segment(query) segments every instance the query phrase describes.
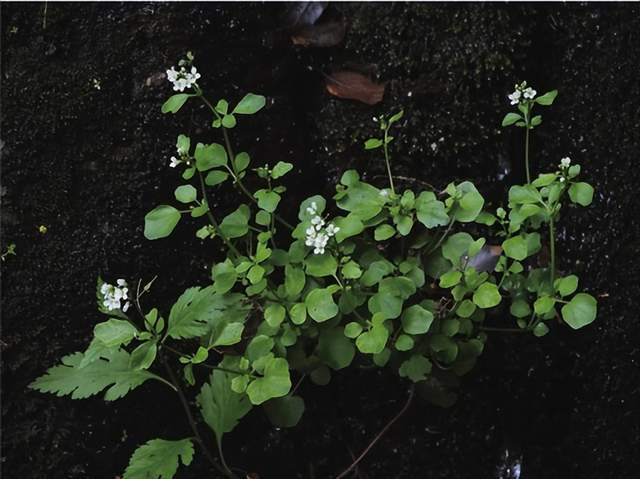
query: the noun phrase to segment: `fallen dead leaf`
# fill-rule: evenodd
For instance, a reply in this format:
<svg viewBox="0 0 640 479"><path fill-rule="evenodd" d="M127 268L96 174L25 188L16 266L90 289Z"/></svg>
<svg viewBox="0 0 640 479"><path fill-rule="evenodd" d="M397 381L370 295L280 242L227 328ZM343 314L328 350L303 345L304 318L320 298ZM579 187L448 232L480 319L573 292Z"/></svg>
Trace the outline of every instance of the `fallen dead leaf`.
<svg viewBox="0 0 640 479"><path fill-rule="evenodd" d="M340 44L344 38L346 30L345 22L341 17L335 19L326 21L316 25L310 25L297 30L291 37L293 44L308 47L331 47Z"/></svg>
<svg viewBox="0 0 640 479"><path fill-rule="evenodd" d="M386 85L373 82L370 78L360 73L345 71L339 71L327 76L326 89L330 94L339 98L356 100L369 105L374 105L382 101Z"/></svg>

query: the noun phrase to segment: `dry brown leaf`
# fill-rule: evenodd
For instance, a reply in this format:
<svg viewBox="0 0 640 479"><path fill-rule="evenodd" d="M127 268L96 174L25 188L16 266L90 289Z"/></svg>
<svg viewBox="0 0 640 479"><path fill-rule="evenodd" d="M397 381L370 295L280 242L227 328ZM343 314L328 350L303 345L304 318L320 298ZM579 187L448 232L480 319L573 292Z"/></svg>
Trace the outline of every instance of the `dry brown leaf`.
<svg viewBox="0 0 640 479"><path fill-rule="evenodd" d="M327 77L326 88L330 94L339 98L356 100L369 105L374 105L382 101L386 85L373 82L370 78L360 73L345 71L338 71Z"/></svg>
<svg viewBox="0 0 640 479"><path fill-rule="evenodd" d="M331 47L340 44L344 38L346 30L344 21L340 18L320 23L321 24L307 26L295 32L291 37L293 44L308 47Z"/></svg>

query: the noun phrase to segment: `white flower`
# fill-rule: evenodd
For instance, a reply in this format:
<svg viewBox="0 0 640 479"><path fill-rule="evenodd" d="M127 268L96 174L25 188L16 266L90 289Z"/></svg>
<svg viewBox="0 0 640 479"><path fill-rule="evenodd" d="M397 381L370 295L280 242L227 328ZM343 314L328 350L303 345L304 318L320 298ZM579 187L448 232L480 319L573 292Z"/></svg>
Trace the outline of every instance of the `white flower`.
<svg viewBox="0 0 640 479"><path fill-rule="evenodd" d="M512 93L513 94L508 95L509 100L511 101L511 105L515 105L519 103L521 95L521 91L517 90Z"/></svg>
<svg viewBox="0 0 640 479"><path fill-rule="evenodd" d="M523 95L525 99L533 99L535 96L537 92L530 87L528 87L523 91Z"/></svg>
<svg viewBox="0 0 640 479"><path fill-rule="evenodd" d="M182 161L178 160L175 156L173 156L170 158L170 162L169 166L172 168L174 168L178 166L181 162Z"/></svg>
<svg viewBox="0 0 640 479"><path fill-rule="evenodd" d="M319 233L316 237L313 244L314 248L314 254L324 254L326 245L328 243L329 237L328 235L323 233Z"/></svg>
<svg viewBox="0 0 640 479"><path fill-rule="evenodd" d="M335 235L340 229L340 228L335 226L334 224L330 223L326 228L325 233L326 231L327 236L331 237Z"/></svg>
<svg viewBox="0 0 640 479"><path fill-rule="evenodd" d="M188 88L191 88L201 76L197 71L196 67L192 66L189 72L182 66L179 71L176 71L174 67L166 71L168 81L172 82L174 91L183 91Z"/></svg>
<svg viewBox="0 0 640 479"><path fill-rule="evenodd" d="M559 180L560 182L564 182L565 180L565 178L564 177L560 177Z"/></svg>
<svg viewBox="0 0 640 479"><path fill-rule="evenodd" d="M559 167L562 169L569 168L569 167L571 163L571 159L568 157L564 157L563 159L562 157Z"/></svg>
<svg viewBox="0 0 640 479"><path fill-rule="evenodd" d="M315 215L311 220L311 224L314 226L317 231L319 231L323 228L325 223L321 216Z"/></svg>
<svg viewBox="0 0 640 479"><path fill-rule="evenodd" d="M123 308L122 309L125 313L131 304L127 300L123 307L120 302L128 299L128 287L127 282L123 279L118 279L115 286L107 283L103 283L100 289L100 291L103 297L103 306L107 308L109 311Z"/></svg>
<svg viewBox="0 0 640 479"><path fill-rule="evenodd" d="M306 208L306 212L310 214L311 215L316 215L317 213L317 204L315 201L311 203L309 207Z"/></svg>

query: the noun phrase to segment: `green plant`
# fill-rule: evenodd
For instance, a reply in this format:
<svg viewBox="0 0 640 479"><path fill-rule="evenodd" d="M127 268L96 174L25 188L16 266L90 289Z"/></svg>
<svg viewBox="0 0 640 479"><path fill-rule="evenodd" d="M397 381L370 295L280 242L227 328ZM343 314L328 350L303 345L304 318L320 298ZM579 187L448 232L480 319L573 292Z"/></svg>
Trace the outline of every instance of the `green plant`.
<svg viewBox="0 0 640 479"><path fill-rule="evenodd" d="M141 298L152 288L150 283L131 294L124 279L113 285L98 280L98 306L110 319L94 326L94 338L86 351L69 355L30 386L36 390L83 399L106 389L105 400L115 400L148 380L158 380L179 395L194 436L177 440L153 439L136 450L124 475L125 479L173 477L180 463L190 464L196 442L212 465L226 477L236 476L223 457L223 439L252 408L260 406L275 425L289 428L298 422L306 406L291 384L307 378L320 386L329 383L332 374L358 361L389 368L417 385L436 403L448 402L433 382L443 385L470 371L483 350L489 331L512 331L544 336L555 319L577 329L591 323L596 317L596 299L578 290L576 275L560 276L556 270L555 227L565 200L586 207L592 200L593 188L576 180L581 168L564 158L558 171L541 174L532 182L510 188L506 208L488 211L483 197L471 182L450 183L443 191L396 189L391 164L392 129L402 120L403 111L379 119L382 137L366 140L365 150L383 150L389 185L383 189L364 181L355 170L344 171L331 202L318 194L303 200L292 223L277 214L285 187L280 182L294 167L285 161L253 168L248 152L234 153L230 133L244 116L255 114L265 106L265 97L249 93L232 108L226 99L211 103L196 82L200 78L189 57L167 75L179 92L164 103L162 112L177 113L189 99L201 101L212 111L212 127L221 131L222 143L193 143L189 136L180 134L170 166L181 169L184 182L173 192L179 207L163 204L146 214L144 235L150 240L169 236L185 214L204 221L196 236L223 243L228 255L211 267L212 284L187 289L166 314L143 304ZM524 126L527 130L526 155L528 181L528 132L541 121L530 115L534 103L550 106L557 93L551 92L538 98L523 86L516 100L520 113L509 113L502 124ZM246 200L232 211L211 211L208 192L229 181ZM192 412L184 390L193 390L201 416L215 437L219 458L214 458ZM551 263L537 266L543 241L539 231L547 225ZM253 192L244 182L250 174L259 187ZM175 373L176 363L183 370L180 380Z"/></svg>

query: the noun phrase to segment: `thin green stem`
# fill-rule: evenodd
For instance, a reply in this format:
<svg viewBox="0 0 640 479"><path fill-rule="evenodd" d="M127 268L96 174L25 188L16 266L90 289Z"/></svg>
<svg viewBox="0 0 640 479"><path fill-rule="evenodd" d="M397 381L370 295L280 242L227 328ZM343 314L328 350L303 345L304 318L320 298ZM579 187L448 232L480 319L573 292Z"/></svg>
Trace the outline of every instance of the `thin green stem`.
<svg viewBox="0 0 640 479"><path fill-rule="evenodd" d="M233 170L230 170L235 183L240 189L253 203L257 204L257 201L248 189L244 185L239 177L238 173L235 168L234 154L229 135L227 129L221 126L226 150ZM220 115L209 101L203 94L201 89L197 88L196 93L210 110L211 110L218 120L222 120ZM286 227L291 230L295 229L288 222L276 214L275 219Z"/></svg>
<svg viewBox="0 0 640 479"><path fill-rule="evenodd" d="M550 273L551 283L553 284L555 277L555 236L554 221L552 215L549 224L549 234L550 252L551 260L550 269Z"/></svg>
<svg viewBox="0 0 640 479"><path fill-rule="evenodd" d="M450 231L456 219L452 218L447 228L443 234L434 246L428 251L427 255L431 254L434 251L440 246Z"/></svg>
<svg viewBox="0 0 640 479"><path fill-rule="evenodd" d="M200 185L202 195L207 204L207 215L211 223L215 228L216 232L222 239L229 249L238 257L242 256L238 249L237 249L220 229L218 223L208 207L209 203L207 197L206 189L202 173L198 169L198 174Z"/></svg>
<svg viewBox="0 0 640 479"><path fill-rule="evenodd" d="M527 120L527 123L525 127L526 128L525 139L525 162L526 174L527 184L531 183L530 182L530 172L529 161L530 129Z"/></svg>
<svg viewBox="0 0 640 479"><path fill-rule="evenodd" d="M388 135L389 127L386 127L384 135L384 141L383 148L384 152L387 171L388 176L391 190L395 196L395 190L390 165L390 160L388 148Z"/></svg>

